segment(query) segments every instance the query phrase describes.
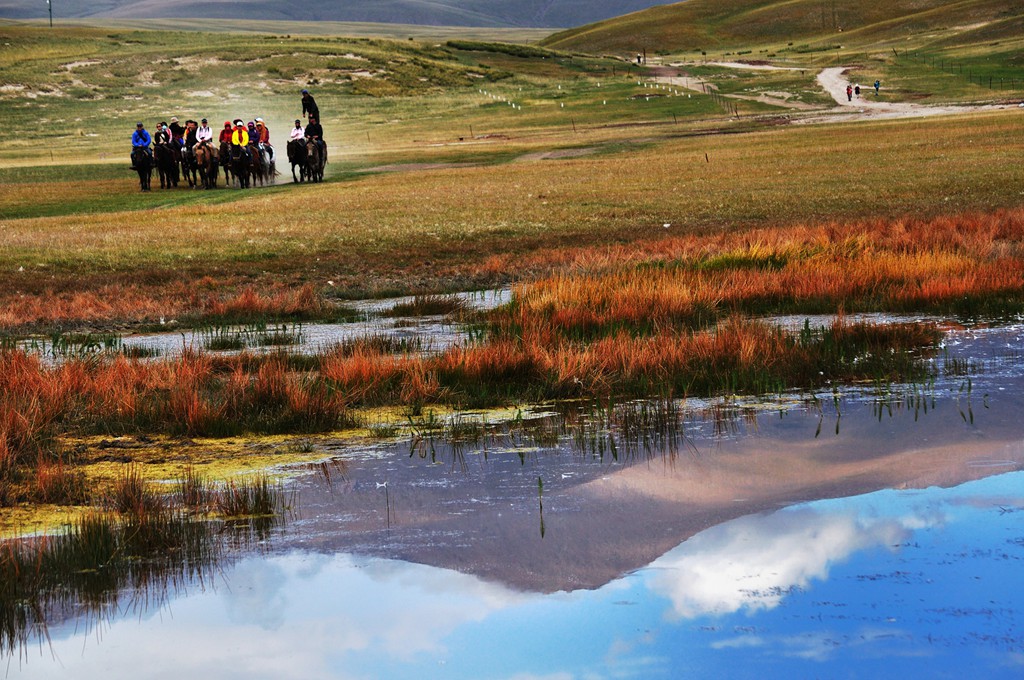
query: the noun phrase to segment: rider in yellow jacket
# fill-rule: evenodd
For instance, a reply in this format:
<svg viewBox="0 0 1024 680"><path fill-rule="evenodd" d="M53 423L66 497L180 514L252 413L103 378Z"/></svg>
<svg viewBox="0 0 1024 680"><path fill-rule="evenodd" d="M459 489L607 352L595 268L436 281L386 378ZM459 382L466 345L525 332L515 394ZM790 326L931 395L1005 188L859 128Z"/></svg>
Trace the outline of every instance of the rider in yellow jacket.
<svg viewBox="0 0 1024 680"><path fill-rule="evenodd" d="M235 120L235 127L232 133L232 143L236 146L247 147L249 143L249 134L242 120Z"/></svg>

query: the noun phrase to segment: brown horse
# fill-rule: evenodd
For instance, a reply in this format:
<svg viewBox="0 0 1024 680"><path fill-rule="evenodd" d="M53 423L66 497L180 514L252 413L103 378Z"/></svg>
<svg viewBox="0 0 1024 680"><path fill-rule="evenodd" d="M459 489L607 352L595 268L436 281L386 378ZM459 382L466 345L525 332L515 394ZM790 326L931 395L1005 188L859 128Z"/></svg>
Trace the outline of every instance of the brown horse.
<svg viewBox="0 0 1024 680"><path fill-rule="evenodd" d="M217 155L212 147L209 143L204 143L197 146L195 150L195 155L201 182L205 189L211 189L216 187L217 173Z"/></svg>
<svg viewBox="0 0 1024 680"><path fill-rule="evenodd" d="M306 148L307 148L305 176L312 182L322 182L324 173L324 167L326 163L326 159L323 154L319 145L313 139L307 139Z"/></svg>

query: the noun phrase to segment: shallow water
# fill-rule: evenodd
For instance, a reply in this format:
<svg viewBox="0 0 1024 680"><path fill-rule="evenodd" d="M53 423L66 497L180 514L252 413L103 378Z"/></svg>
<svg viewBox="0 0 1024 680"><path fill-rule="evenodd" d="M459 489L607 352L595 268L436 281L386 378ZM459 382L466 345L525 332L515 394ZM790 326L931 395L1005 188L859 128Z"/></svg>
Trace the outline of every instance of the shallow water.
<svg viewBox="0 0 1024 680"><path fill-rule="evenodd" d="M243 552L201 583L127 599L121 614L96 622L72 616L49 626L50 643L40 642L10 660L11 676L92 678L157 677L277 678L750 677L960 677L968 671L987 677L1024 676L1024 595L1019 587L1024 540L1024 325L953 330L935 362L946 373L933 384L877 393L872 387L769 400L691 404L673 428L635 429L636 405L619 405L620 415L609 422L592 412L535 412L510 427L493 423L471 443L455 444L427 437L364 445L322 444L333 460L292 480L299 498L299 515L257 552Z"/></svg>
<svg viewBox="0 0 1024 680"><path fill-rule="evenodd" d="M147 668L146 677L276 678L747 677L962 677L970 671L984 677L1018 677L1024 669L1024 593L1016 587L1024 555L1024 473L1011 473L947 489L935 488L913 492L883 491L842 500L813 502L732 520L698 533L645 566L593 588L551 593L524 590L455 569L350 553L296 550L238 561L214 585L175 599L159 612L125 614L88 636L68 625L52 632L53 646L20 666L27 677L46 676L51 653L62 661L64 677L137 677L137 669Z"/></svg>
<svg viewBox="0 0 1024 680"><path fill-rule="evenodd" d="M250 327L218 327L214 330L196 329L126 335L115 339L115 349L142 349L160 357L177 356L184 350L206 350L211 337L222 338L237 333L247 342L246 350L252 352L273 352L282 349L295 353L312 354L339 343L370 336L409 342L412 349L422 346L423 350L438 351L468 339L463 324L453 323L442 315L391 318L386 315L394 306L413 302L414 296L349 302L344 305L362 315L359 320L341 323L299 323L269 324L266 330L272 332L279 330L296 337L297 342L282 347L258 345L255 340L261 333ZM511 288L453 294L449 296L460 301L469 310L484 311L507 303L511 298ZM103 336L96 336L97 346L90 348L74 346L62 351L54 348L51 340L40 338L19 342L21 348L36 352L51 360L103 351ZM234 353L238 350L231 350L222 353Z"/></svg>

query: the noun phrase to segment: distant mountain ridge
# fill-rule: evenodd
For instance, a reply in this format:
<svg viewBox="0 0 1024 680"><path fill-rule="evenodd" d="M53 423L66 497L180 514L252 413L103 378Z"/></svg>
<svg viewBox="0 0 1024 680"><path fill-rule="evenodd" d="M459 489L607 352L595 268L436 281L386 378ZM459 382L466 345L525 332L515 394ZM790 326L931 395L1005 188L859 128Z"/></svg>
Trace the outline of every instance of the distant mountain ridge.
<svg viewBox="0 0 1024 680"><path fill-rule="evenodd" d="M247 20L316 21L392 23L449 26L528 28L566 28L594 22L667 3L663 0L326 0L289 1L285 0L115 0L53 0L54 16L58 18L130 18L134 19L165 18L243 18ZM46 3L0 0L0 18L14 19L43 18L47 16Z"/></svg>

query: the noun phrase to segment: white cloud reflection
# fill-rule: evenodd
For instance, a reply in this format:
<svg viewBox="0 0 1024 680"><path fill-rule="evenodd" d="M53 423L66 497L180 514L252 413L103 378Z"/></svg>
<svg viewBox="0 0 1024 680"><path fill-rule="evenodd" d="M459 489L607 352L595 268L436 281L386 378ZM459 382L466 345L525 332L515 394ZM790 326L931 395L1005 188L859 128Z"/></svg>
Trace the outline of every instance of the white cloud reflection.
<svg viewBox="0 0 1024 680"><path fill-rule="evenodd" d="M341 679L366 677L350 667L351 652L369 653L372 658L409 662L424 654L442 661L448 651L446 638L465 624L479 621L498 611L541 597L522 594L470 575L414 564L341 555L298 555L248 558L227 569L216 585L171 602L168 607L142 618L131 616L105 624L96 640L83 642L73 629L57 632L49 648L17 669L20 677L53 678L59 667L63 677L112 679L145 677L153 680L188 677L253 680L288 677ZM168 659L172 649L182 652Z"/></svg>
<svg viewBox="0 0 1024 680"><path fill-rule="evenodd" d="M877 546L892 547L907 539L911 530L940 523L942 518L934 515L913 515L903 518L862 518L852 514L821 513L808 507L762 515L748 516L714 527L694 536L653 563L650 568L649 587L672 601L671 618L691 618L701 615L719 615L746 610L773 609L793 590L806 588L813 580L826 580L831 566L844 560L857 551Z"/></svg>

